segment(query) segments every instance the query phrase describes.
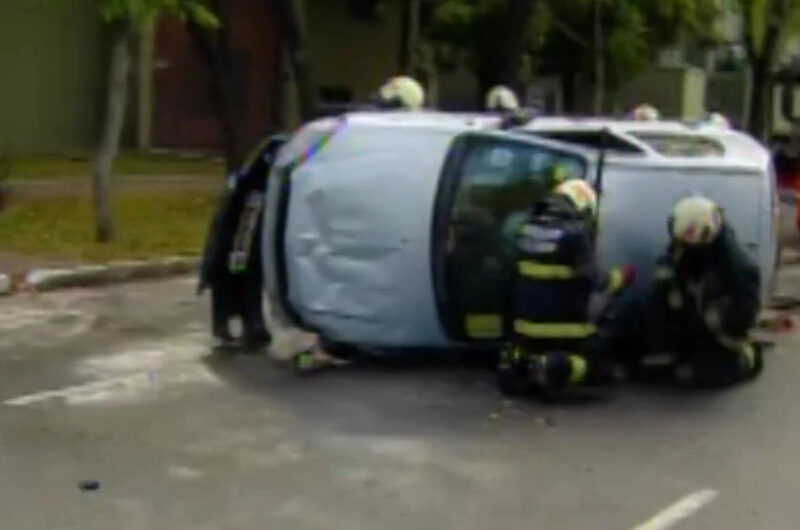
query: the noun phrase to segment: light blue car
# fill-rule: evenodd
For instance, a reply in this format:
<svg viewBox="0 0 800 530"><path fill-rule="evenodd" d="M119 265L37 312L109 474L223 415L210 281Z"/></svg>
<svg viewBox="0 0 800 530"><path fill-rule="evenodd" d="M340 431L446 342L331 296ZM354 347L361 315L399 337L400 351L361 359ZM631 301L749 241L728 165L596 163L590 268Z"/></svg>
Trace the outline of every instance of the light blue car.
<svg viewBox="0 0 800 530"><path fill-rule="evenodd" d="M355 113L306 124L280 151L268 180L263 249L266 285L274 317L320 334L327 342L369 350L446 348L466 344L491 344L507 336L510 317L507 310L515 257L507 232L524 211L548 191L554 171L567 172L569 178L583 178L601 187L598 251L605 266L633 262L639 269L634 295L640 297L651 280L655 259L667 243L667 220L674 202L688 194L703 193L718 201L762 273L764 300L768 295L777 262L776 204L775 183L769 155L761 145L740 132L712 128L698 129L679 123L602 121L541 118L517 130L498 130L499 120L494 117L423 112Z"/></svg>

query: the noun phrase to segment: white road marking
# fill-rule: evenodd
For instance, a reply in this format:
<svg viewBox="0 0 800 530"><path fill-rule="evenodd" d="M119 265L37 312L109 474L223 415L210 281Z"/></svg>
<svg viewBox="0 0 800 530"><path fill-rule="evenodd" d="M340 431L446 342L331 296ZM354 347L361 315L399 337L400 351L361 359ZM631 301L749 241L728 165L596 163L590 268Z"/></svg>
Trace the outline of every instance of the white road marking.
<svg viewBox="0 0 800 530"><path fill-rule="evenodd" d="M24 406L44 402L53 399L61 399L71 404L89 401L94 401L93 397L115 391L139 387L147 384L147 374L135 374L130 376L97 381L85 384L70 386L55 390L36 392L15 397L4 401L5 406Z"/></svg>
<svg viewBox="0 0 800 530"><path fill-rule="evenodd" d="M85 332L90 329L96 317L84 311L58 307L45 309L12 305L7 307L0 308L0 347L9 347L23 344L31 346L43 346L58 343Z"/></svg>
<svg viewBox="0 0 800 530"><path fill-rule="evenodd" d="M95 379L87 383L35 392L7 399L3 403L8 406L24 406L56 400L60 400L69 405L77 405L115 401L128 401L142 398L166 387L191 383L219 384L219 379L201 360L208 352L205 334L189 333L154 341L130 343L111 352L107 352L78 361L74 370L81 379L87 377Z"/></svg>
<svg viewBox="0 0 800 530"><path fill-rule="evenodd" d="M51 310L45 310L34 308L16 307L13 306L4 308L0 316L0 331L7 332L27 326L44 322L53 317L56 312Z"/></svg>
<svg viewBox="0 0 800 530"><path fill-rule="evenodd" d="M651 518L645 522L635 527L633 530L666 530L674 527L682 521L692 516L715 499L718 495L718 491L710 489L703 489L690 494L680 499L656 514Z"/></svg>

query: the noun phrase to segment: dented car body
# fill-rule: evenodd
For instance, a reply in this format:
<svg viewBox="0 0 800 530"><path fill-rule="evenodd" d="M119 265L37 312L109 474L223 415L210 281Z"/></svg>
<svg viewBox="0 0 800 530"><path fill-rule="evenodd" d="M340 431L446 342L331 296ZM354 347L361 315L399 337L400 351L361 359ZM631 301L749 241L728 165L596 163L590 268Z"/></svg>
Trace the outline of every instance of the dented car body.
<svg viewBox="0 0 800 530"><path fill-rule="evenodd" d="M734 131L696 129L677 123L644 124L628 122L539 119L516 130L498 130L498 117L421 112L417 113L358 113L319 120L303 127L281 148L268 176L262 247L265 283L274 318L318 333L328 342L370 350L443 348L472 343L491 343L505 339L509 331L509 298L514 267L512 239L507 230L547 189L554 167L602 187L598 236L599 254L605 266L633 262L639 271L632 301L645 299L656 257L667 243L667 220L674 202L690 193L705 193L720 203L761 273L766 297L777 259L774 207L774 179L767 151L749 137Z"/></svg>

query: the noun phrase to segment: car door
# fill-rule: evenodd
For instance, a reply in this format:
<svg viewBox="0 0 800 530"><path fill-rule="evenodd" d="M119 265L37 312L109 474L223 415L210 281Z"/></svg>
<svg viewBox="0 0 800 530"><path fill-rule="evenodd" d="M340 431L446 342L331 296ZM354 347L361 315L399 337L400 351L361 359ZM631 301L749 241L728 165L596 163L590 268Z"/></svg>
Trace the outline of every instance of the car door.
<svg viewBox="0 0 800 530"><path fill-rule="evenodd" d="M556 173L565 178L587 178L589 161L580 149L537 138L487 132L463 134L454 141L443 171L436 200L432 241L433 277L439 315L446 333L455 341L497 341L508 335L511 319L510 311L515 267L515 234L525 219L527 211L550 191Z"/></svg>

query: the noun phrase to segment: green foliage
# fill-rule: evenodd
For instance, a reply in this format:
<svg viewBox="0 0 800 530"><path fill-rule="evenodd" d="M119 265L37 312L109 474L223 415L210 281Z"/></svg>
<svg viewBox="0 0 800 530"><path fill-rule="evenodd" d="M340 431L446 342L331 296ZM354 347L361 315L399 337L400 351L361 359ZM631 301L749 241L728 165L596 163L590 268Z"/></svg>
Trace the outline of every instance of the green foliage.
<svg viewBox="0 0 800 530"><path fill-rule="evenodd" d="M467 45L481 36L480 32L488 27L491 23L507 6L505 0L435 0L433 4L431 34L434 38L449 41L454 44Z"/></svg>
<svg viewBox="0 0 800 530"><path fill-rule="evenodd" d="M542 27L542 17L531 14L537 11L540 0L426 0L423 5L429 16L423 18L430 20L423 28L423 35L432 47L434 61L441 66L449 66L453 59L466 58L470 66L475 70L482 85L501 83L514 85L529 70L530 58L528 50L541 45Z"/></svg>
<svg viewBox="0 0 800 530"><path fill-rule="evenodd" d="M718 13L717 0L537 0L534 11L528 24L524 53L539 58L543 67L552 71L575 72L590 71L593 59L594 13L595 2L601 3L601 24L609 81L612 85L634 74L651 63L656 53L664 47L683 39L706 43L714 42L713 22ZM491 57L486 49L491 47L493 37L502 33L503 14L508 8L508 0L428 0L433 7L428 37L436 42L459 46L480 62L482 56ZM763 2L768 0L741 0L745 2Z"/></svg>
<svg viewBox="0 0 800 530"><path fill-rule="evenodd" d="M752 60L756 58L761 58L770 62L775 59L774 55L783 45L786 39L800 33L800 0L738 0L738 4L744 20L744 41Z"/></svg>
<svg viewBox="0 0 800 530"><path fill-rule="evenodd" d="M176 16L185 21L189 21L202 27L215 28L219 26L219 21L215 14L205 5L197 0L98 0L101 14L106 21L130 21L138 25L157 15L164 13Z"/></svg>
<svg viewBox="0 0 800 530"><path fill-rule="evenodd" d="M708 43L716 41L711 29L718 12L716 0L551 0L545 3L554 22L550 27L546 38L549 56L562 57L567 53L576 59L573 64L578 65L578 71L587 69L592 60L594 51L592 43L595 30L594 9L596 1L600 1L604 55L608 69L608 83L613 86L637 73L651 63L660 50L681 40Z"/></svg>

